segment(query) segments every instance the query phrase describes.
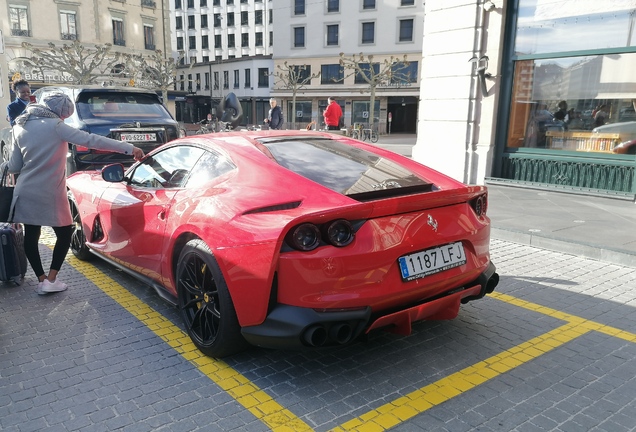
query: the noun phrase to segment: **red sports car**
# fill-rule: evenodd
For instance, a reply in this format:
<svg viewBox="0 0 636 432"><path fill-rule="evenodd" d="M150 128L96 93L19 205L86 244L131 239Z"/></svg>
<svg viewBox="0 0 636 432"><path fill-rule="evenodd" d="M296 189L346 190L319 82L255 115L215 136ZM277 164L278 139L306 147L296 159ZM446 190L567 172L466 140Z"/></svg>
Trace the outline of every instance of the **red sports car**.
<svg viewBox="0 0 636 432"><path fill-rule="evenodd" d="M460 304L483 297L494 289L499 279L489 255L489 224L486 187L467 186L407 158L360 141L329 133L286 131L261 131L201 135L176 140L159 148L124 172L123 165L111 165L98 172L80 172L68 178L69 200L76 224L71 251L82 260L96 254L156 288L160 295L178 305L188 332L196 346L209 356L224 357L251 345L274 348L316 347L345 344L374 329L382 328L402 334L410 334L412 321L456 318Z"/></svg>

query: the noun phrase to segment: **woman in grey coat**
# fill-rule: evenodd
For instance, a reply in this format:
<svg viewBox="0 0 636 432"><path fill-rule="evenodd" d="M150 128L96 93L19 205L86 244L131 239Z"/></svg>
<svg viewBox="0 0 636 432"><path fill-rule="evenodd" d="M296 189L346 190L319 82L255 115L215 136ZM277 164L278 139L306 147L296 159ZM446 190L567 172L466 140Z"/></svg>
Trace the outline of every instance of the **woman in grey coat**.
<svg viewBox="0 0 636 432"><path fill-rule="evenodd" d="M66 290L66 285L56 278L70 246L73 227L73 222L67 198L66 179L66 161L68 149L68 142L78 145L132 155L138 160L144 157L143 151L131 144L78 130L64 123L63 119L73 114L74 108L72 101L63 92L45 96L38 104L30 104L22 115L17 117L13 128L14 144L8 167L10 173L19 174L15 188L11 209L10 220L24 224L25 236L24 242L26 256L38 279L37 294L44 294ZM48 275L44 271L38 249L38 244L42 226L52 226L57 238Z"/></svg>

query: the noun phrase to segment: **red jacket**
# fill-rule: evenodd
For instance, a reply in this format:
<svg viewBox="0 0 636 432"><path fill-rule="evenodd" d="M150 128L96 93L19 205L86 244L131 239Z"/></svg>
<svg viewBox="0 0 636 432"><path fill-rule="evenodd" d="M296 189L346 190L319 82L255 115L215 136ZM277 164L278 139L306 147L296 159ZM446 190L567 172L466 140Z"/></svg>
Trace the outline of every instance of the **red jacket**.
<svg viewBox="0 0 636 432"><path fill-rule="evenodd" d="M325 122L327 126L339 126L341 115L342 117L342 111L338 103L334 101L328 105L324 112L324 116Z"/></svg>

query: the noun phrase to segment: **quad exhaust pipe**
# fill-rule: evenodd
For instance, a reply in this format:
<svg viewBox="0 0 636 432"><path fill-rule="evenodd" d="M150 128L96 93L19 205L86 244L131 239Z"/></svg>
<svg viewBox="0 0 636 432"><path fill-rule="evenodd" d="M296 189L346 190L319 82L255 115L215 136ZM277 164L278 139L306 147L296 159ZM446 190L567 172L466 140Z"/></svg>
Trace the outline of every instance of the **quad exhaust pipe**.
<svg viewBox="0 0 636 432"><path fill-rule="evenodd" d="M352 338L353 334L353 330L350 324L346 322L332 324L328 329L322 325L314 325L307 328L304 332L302 336L303 341L308 345L314 347L319 347L328 344L333 344L342 345L348 343Z"/></svg>

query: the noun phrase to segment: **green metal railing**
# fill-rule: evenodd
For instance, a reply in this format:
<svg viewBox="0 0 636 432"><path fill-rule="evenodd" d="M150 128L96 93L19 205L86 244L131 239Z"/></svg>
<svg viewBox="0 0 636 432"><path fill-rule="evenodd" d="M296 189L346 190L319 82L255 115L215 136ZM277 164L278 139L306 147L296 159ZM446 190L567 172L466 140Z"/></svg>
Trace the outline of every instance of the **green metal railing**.
<svg viewBox="0 0 636 432"><path fill-rule="evenodd" d="M636 194L636 157L632 155L622 155L593 152L559 151L547 151L543 149L509 149L501 156L500 173L499 178L488 178L489 181L521 184L596 194L635 198Z"/></svg>

